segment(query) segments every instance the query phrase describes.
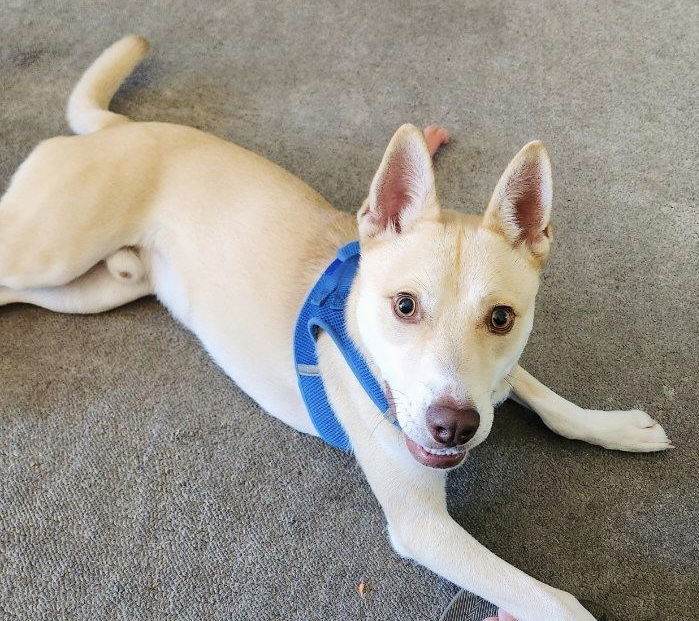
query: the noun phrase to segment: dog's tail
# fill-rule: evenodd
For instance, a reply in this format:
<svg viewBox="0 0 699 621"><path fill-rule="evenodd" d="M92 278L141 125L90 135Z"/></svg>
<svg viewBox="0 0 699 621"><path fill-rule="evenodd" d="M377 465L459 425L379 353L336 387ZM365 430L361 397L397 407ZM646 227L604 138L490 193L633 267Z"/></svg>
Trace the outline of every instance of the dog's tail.
<svg viewBox="0 0 699 621"><path fill-rule="evenodd" d="M127 121L127 117L107 110L110 101L121 84L141 60L148 50L149 46L148 41L142 36L130 35L119 40L104 51L85 72L75 87L68 101L66 115L70 127L78 135L97 131L115 123Z"/></svg>

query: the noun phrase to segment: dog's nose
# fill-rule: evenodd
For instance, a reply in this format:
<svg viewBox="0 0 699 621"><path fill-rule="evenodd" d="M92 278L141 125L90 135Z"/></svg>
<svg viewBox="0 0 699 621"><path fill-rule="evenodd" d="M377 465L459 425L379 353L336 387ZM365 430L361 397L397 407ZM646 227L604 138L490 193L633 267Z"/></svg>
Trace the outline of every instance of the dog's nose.
<svg viewBox="0 0 699 621"><path fill-rule="evenodd" d="M478 412L471 405L461 406L452 401L437 401L428 407L426 417L427 426L434 440L445 446L450 447L464 444L475 435L479 425L480 419Z"/></svg>

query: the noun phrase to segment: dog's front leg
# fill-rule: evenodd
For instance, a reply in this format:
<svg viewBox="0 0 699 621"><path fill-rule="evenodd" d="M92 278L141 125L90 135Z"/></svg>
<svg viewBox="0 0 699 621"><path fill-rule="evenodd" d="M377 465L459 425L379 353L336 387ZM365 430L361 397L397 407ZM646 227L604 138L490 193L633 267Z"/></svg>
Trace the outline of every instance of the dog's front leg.
<svg viewBox="0 0 699 621"><path fill-rule="evenodd" d="M639 410L619 411L604 411L584 409L564 399L542 384L521 367L517 366L507 378L513 389L510 397L521 404L536 412L550 429L567 438L581 440L610 449L637 452L649 452L665 450L673 447L662 426L644 412Z"/></svg>
<svg viewBox="0 0 699 621"><path fill-rule="evenodd" d="M459 586L475 593L514 615L520 621L594 621L592 617L572 595L545 585L497 557L461 528L449 515L446 508L445 471L425 467L414 460L406 447L402 433L379 414L328 337L323 333L318 342L321 372L331 402L349 437L356 456L386 516L392 544L399 554L414 560Z"/></svg>
<svg viewBox="0 0 699 621"><path fill-rule="evenodd" d="M385 512L392 545L398 553L421 564L459 586L475 593L514 615L520 621L592 621L592 617L572 595L545 585L499 558L478 542L455 522L447 513L444 482L446 478L443 472L429 469L413 461L404 445L401 437L395 432L396 437L391 438L392 449L387 449L374 433L374 441L363 433L350 435L358 459L376 496ZM394 432L385 428L383 432Z"/></svg>

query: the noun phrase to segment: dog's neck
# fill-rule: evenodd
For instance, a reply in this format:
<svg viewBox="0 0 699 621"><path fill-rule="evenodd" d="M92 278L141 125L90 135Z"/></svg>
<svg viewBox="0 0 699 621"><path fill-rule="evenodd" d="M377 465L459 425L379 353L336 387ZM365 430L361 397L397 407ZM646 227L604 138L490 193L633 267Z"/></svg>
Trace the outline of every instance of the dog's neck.
<svg viewBox="0 0 699 621"><path fill-rule="evenodd" d="M359 283L361 268L361 260L360 267L356 275L346 302L345 311L346 329L349 336L364 359L372 374L385 392L386 388L380 369L369 352L363 341L359 327L358 315L357 310L359 298ZM357 410L361 414L366 414L364 422L368 426L376 426L376 420L371 410L367 411L361 409Z"/></svg>
<svg viewBox="0 0 699 621"><path fill-rule="evenodd" d="M336 210L323 221L316 238L313 250L307 262L308 270L308 287L312 285L334 259L339 248L352 241L359 239L359 234L356 217L354 213ZM362 341L357 318L358 288L358 272L347 299L345 310L346 323L348 334L364 358L374 376L381 384L381 374L377 366L369 354ZM366 421L369 425L373 419Z"/></svg>
<svg viewBox="0 0 699 621"><path fill-rule="evenodd" d="M312 239L312 248L308 249L306 257L306 266L305 275L308 289L316 281L318 277L327 267L334 258L339 248L351 241L358 239L359 235L357 225L356 214L333 209L323 212L324 218L318 218L317 234Z"/></svg>

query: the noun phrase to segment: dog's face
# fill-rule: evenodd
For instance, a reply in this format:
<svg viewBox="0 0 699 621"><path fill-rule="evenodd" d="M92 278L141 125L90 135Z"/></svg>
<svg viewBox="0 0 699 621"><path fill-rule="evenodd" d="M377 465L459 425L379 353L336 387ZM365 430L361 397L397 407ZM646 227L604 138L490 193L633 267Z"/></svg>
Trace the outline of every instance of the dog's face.
<svg viewBox="0 0 699 621"><path fill-rule="evenodd" d="M529 143L506 169L482 218L440 209L435 195L431 159L421 133L412 126L402 126L392 140L358 217L363 255L355 291L356 327L363 348L376 366L413 456L428 467L447 468L460 464L467 451L484 440L492 427L494 403L503 397L502 385L520 356L531 331L540 269L548 252L550 237L551 178L549 160L541 143Z"/></svg>

